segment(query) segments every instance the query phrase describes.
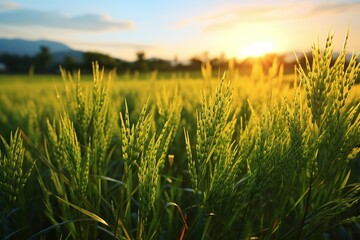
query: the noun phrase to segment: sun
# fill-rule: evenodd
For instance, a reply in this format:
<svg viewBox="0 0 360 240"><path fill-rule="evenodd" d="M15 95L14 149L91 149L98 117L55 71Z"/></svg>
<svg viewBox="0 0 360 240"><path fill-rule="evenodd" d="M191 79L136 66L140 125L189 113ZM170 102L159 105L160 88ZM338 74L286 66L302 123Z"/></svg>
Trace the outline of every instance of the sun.
<svg viewBox="0 0 360 240"><path fill-rule="evenodd" d="M240 58L253 57L259 57L264 55L267 53L273 52L274 50L274 46L273 42L269 41L259 41L261 42L256 42L252 44L242 47L239 52L239 56Z"/></svg>

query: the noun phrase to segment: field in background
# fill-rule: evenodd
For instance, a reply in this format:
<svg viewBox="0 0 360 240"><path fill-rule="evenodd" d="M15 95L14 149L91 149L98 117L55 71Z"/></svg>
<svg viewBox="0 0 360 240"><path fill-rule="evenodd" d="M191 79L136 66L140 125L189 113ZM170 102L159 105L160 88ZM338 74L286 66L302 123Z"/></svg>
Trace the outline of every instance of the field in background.
<svg viewBox="0 0 360 240"><path fill-rule="evenodd" d="M40 75L36 76L20 75L0 75L0 99L2 108L0 110L0 120L1 126L7 126L0 129L1 136L9 136L10 131L15 131L18 127L24 131L27 129L33 129L33 126L28 126L29 116L37 116L33 120L37 122L47 118L56 119L63 112L63 107L60 103L64 97L64 82L61 74L57 75ZM181 97L183 104L183 110L181 110L189 116L183 116L183 121L191 121L187 124L195 125L197 107L200 107L201 97L201 93L205 91L209 94L213 91L221 78L218 73L213 72L211 78L205 80L200 72L187 73L175 75L161 74L155 78L150 74L142 74L141 76L131 75L114 75L110 72L111 80L110 87L111 105L116 108L114 111L119 112L124 109L124 102L126 98L128 104L134 115L139 112L146 101L150 101L151 105L155 105L158 96L165 91L170 93L176 89ZM279 77L277 76L271 77L260 71L252 76L247 76L243 75L234 77L228 71L226 79L232 82L234 86L234 107L239 108L245 108L250 101L257 108L262 108L266 106L264 103L270 104L269 99L272 101L280 100L285 96L291 99L293 95L292 89L294 84L295 75L291 74ZM81 75L81 84L85 87L92 87L93 75ZM77 81L77 73L73 73L74 81ZM194 77L185 78L187 74ZM357 94L355 89L351 94Z"/></svg>

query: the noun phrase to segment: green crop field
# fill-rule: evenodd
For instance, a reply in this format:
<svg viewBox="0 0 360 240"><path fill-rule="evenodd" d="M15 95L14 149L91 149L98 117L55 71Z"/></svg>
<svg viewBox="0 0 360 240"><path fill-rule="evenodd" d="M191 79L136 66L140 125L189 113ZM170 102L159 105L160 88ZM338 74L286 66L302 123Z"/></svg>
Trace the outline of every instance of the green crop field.
<svg viewBox="0 0 360 240"><path fill-rule="evenodd" d="M109 69L104 69L93 63L93 76L83 76L79 73L68 73L64 68L59 75L28 76L0 75L0 133L2 140L0 146L0 239L359 239L360 235L360 86L355 84L360 72L358 54L346 63L346 49L332 62L332 37L329 35L324 48L313 47L312 63L302 67L298 66L295 74L284 75L282 67L275 61L267 73L255 66L250 75L239 75L231 67L224 73L214 73L209 65L203 65L201 78L192 78L185 73L164 75L152 73L142 76L118 76Z"/></svg>

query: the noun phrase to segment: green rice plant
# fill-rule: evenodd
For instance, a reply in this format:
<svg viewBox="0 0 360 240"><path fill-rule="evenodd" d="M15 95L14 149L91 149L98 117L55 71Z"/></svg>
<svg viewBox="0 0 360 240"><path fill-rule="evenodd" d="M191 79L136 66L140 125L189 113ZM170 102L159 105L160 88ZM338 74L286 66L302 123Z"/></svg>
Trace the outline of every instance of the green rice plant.
<svg viewBox="0 0 360 240"><path fill-rule="evenodd" d="M306 71L300 67L298 69L300 80L306 91L306 102L312 117L309 131L316 146L315 158L311 161L311 165L309 173L310 177L309 181L303 220L298 235L315 235L320 232L324 232L326 228L332 228L340 222L344 221L342 213L344 209L353 207L358 201L359 183L349 185L348 181L350 173L348 165L350 160L360 151L357 139L360 133L360 127L359 104L352 106L346 106L347 97L360 71L359 54L352 55L348 66L345 65L346 59L346 48L348 37L347 33L343 49L332 65L333 52L332 35L328 35L323 52L319 46L313 46L313 63L311 68L307 60ZM358 217L350 218L355 222Z"/></svg>
<svg viewBox="0 0 360 240"><path fill-rule="evenodd" d="M237 149L233 137L235 129L236 119L236 114L232 109L232 95L233 91L230 82L225 83L225 74L218 86L214 97L206 97L203 93L201 109L197 115L196 147L193 151L188 132L185 129L185 136L186 148L188 159L188 171L194 195L195 205L193 211L195 215L193 219L189 219L190 224L190 236L197 238L204 238L212 236L223 236L222 234L226 232L233 223L233 219L229 218L226 222L221 221L229 211L236 209L236 199L237 195L234 183L239 173L239 162L237 156ZM222 228L224 232L215 232ZM214 230L215 226L219 227Z"/></svg>
<svg viewBox="0 0 360 240"><path fill-rule="evenodd" d="M301 169L301 159L292 153L298 151L299 141L291 145L288 129L284 126L285 118L285 107L276 102L273 106L269 106L261 115L253 111L249 120L244 130L240 129L239 150L238 156L241 162L239 171L240 173L233 185L235 185L238 192L238 199L239 209L236 217L239 224L237 234L244 238L251 237L261 237L265 238L270 236L274 237L282 223L292 222L287 217L288 211L292 206L290 199L293 197L291 193L296 181L300 180L297 175L299 169Z"/></svg>
<svg viewBox="0 0 360 240"><path fill-rule="evenodd" d="M66 94L65 103L60 99L64 106L64 112L60 117L59 121L52 124L48 121L47 141L45 147L47 157L40 157L49 168L50 176L50 181L44 181L43 177L38 179L44 193L44 203L46 210L46 214L54 226L58 226L57 231L59 235L64 228L71 238L88 238L92 236L96 236L99 228L95 222L104 224L97 215L101 213L103 208L102 204L108 205L110 200L107 175L110 160L113 150L109 149L113 134L112 128L115 118L109 114L109 108L108 85L103 85L104 71L100 71L98 64L94 64L93 81L92 91L82 89L79 78L75 87L71 78L64 77ZM78 221L84 217L85 213L93 223L88 220ZM89 211L92 215L87 214Z"/></svg>
<svg viewBox="0 0 360 240"><path fill-rule="evenodd" d="M32 171L32 167L26 171L23 170L23 165L25 150L21 136L19 128L15 133L10 135L10 144L8 144L2 136L1 138L6 150L7 155L3 155L0 151L0 166L1 170L0 181L0 188L2 193L1 200L1 216L4 216L11 207L13 207L19 193L23 188L26 182Z"/></svg>
<svg viewBox="0 0 360 240"><path fill-rule="evenodd" d="M78 74L76 84L73 80L71 75L66 73L64 69L61 70L65 86L65 109L74 123L80 142L84 145L91 145L93 159L91 159L97 163L90 165L95 167L91 171L100 171L97 173L104 173L108 164L109 159L107 155L113 133L113 125L115 125L116 118L116 114L109 113L109 91L111 79L113 78L114 73L110 72L108 75L108 82L104 84L104 69L100 70L99 64L95 62L93 65L93 80L92 89L90 88L83 89L80 80L80 71Z"/></svg>
<svg viewBox="0 0 360 240"><path fill-rule="evenodd" d="M129 111L125 101L125 114L120 113L121 127L121 152L123 164L123 171L122 180L125 184L125 188L120 188L120 204L118 207L118 211L117 222L120 222L120 227L118 231L119 236L125 235L129 238L132 238L131 233L133 224L137 225L136 219L132 219L134 215L137 216L137 210L133 210L134 206L133 198L136 192L139 181L137 175L139 168L141 157L145 150L145 146L147 146L150 140L151 119L147 111L147 103L143 107L136 125L131 125Z"/></svg>
<svg viewBox="0 0 360 240"><path fill-rule="evenodd" d="M159 112L164 114L168 114L165 122L158 131L152 131L152 120L148 110L147 104L144 105L136 124L131 124L127 105L125 101L125 113L120 113L121 127L121 149L124 167L122 180L126 186L121 193L122 199L119 206L118 215L117 220L123 219L120 223L118 235L128 237L140 239L153 239L160 234L159 228L161 228L160 221L164 214L165 204L161 199L163 190L163 182L161 179L161 173L164 167L170 142L174 139L174 133L178 128L181 111L179 111L180 103L179 99L175 95L174 99L165 103L158 99L159 106L167 106L166 112L160 107ZM135 235L129 233L135 224ZM137 221L133 220L135 215ZM126 206L123 209L119 207Z"/></svg>
<svg viewBox="0 0 360 240"><path fill-rule="evenodd" d="M358 107L344 107L345 102L340 102L341 91L338 85L345 85L345 89L349 90L358 72L359 65L351 60L347 70L345 66L345 47L332 67L329 60L333 56L332 51L331 36L327 41L323 55L317 46L313 49L313 67L308 67L306 72L299 66L300 85L305 87L307 99L304 106L301 95L300 88L295 88L295 96L291 104L285 103L285 107L276 107L266 110L259 121L253 112L248 124L240 137L240 156L245 156L247 164L247 171L248 179L244 183L248 198L248 202L242 217L243 236L283 239L318 239L325 233L333 234L334 230L344 222L348 223L358 221L358 212L349 215L352 209L358 205L359 184L347 184L350 175L348 163L354 152L358 152L358 144L355 140L359 133L359 118ZM326 76L342 76L340 83L338 78L321 80L322 73ZM323 84L329 93L321 89L316 89ZM282 125L287 122L287 126Z"/></svg>
<svg viewBox="0 0 360 240"><path fill-rule="evenodd" d="M25 149L23 146L23 141L21 137L21 132L18 128L15 133L10 135L10 143L8 144L2 136L1 138L5 147L5 155L0 150L0 193L1 191L0 200L0 222L1 226L0 237L4 238L9 237L15 232L12 232L10 225L11 217L10 215L14 213L16 207L19 207L20 205L17 200L27 181L32 171L33 165L25 172L24 165L24 159Z"/></svg>
<svg viewBox="0 0 360 240"><path fill-rule="evenodd" d="M302 103L300 88L295 89L295 97L290 105L285 100L285 106L276 106L266 110L260 118L252 112L251 117L245 129L241 132L239 149L241 158L246 161L246 179L242 182L243 190L239 200L246 199L244 211L240 212L241 218L242 236L283 239L319 239L324 233L333 234L337 227L343 223L358 222L358 212L350 213L352 209L358 206L359 184L347 184L350 175L348 163L354 152L358 152L358 144L355 140L359 133L359 118L358 107L337 108L332 105L340 106L345 103L336 104L334 96L341 96L340 91L336 92L336 88L331 87L342 83L336 83L336 78L324 84L329 90L330 94L314 89L322 83L318 76L310 78L314 73L339 71L333 75L352 79L356 74L345 76L345 72L358 73L358 65L350 63L347 70L344 66L345 62L343 58L345 49L332 68L329 63L317 67L325 58L318 55L320 50L315 48L314 54L313 69L309 68L306 74L300 67L299 71L301 86L312 83L312 87L305 87L307 98L306 106ZM324 52L324 56L328 57L331 46L328 39ZM318 114L320 108L324 108L324 113ZM326 94L321 97L315 97L319 94ZM318 103L313 99L321 99ZM345 80L350 83L354 80ZM308 84L304 81L313 81ZM328 109L332 111L327 113Z"/></svg>
<svg viewBox="0 0 360 240"><path fill-rule="evenodd" d="M44 197L45 213L54 226L59 226L58 232L60 233L67 229L67 231L73 238L86 237L91 233L88 222L71 222L74 220L83 218L83 213L75 208L70 208L71 204L76 204L80 209L93 208L96 212L100 209L96 209L98 198L95 194L94 188L98 186L89 185L90 168L92 153L90 145L86 146L83 150L78 140L74 125L66 114L60 118L59 126L48 124L48 136L47 155L45 159L46 163L49 168L50 177L48 175L49 180L44 181L43 177L39 177L38 179L44 193ZM61 222L70 220L62 231L59 231Z"/></svg>
<svg viewBox="0 0 360 240"><path fill-rule="evenodd" d="M90 147L86 148L85 156L83 157L80 145L73 124L67 114L60 119L58 125L52 126L48 121L48 138L49 144L47 148L47 156L45 159L46 163L49 167L50 177L49 182L40 177L38 179L44 193L44 197L45 213L55 226L62 222L57 217L59 211L64 221L75 218L80 218L79 214L71 209L59 199L77 203L83 208L85 204L89 175L89 167L90 161L89 157ZM78 237L82 236L82 231L76 231L77 228L83 229L83 227L78 227L71 222L65 226L71 234Z"/></svg>
<svg viewBox="0 0 360 240"><path fill-rule="evenodd" d="M60 118L58 129L56 131L56 126L52 126L48 121L49 146L52 147L48 149L55 155L51 158L56 160L56 163L54 163L70 181L74 191L79 192L84 197L88 183L89 168L90 162L90 153L91 149L88 145L85 150L85 156L86 157L82 158L81 153L81 148L73 124L67 115ZM63 197L63 193L59 196ZM60 194L62 191L57 192Z"/></svg>

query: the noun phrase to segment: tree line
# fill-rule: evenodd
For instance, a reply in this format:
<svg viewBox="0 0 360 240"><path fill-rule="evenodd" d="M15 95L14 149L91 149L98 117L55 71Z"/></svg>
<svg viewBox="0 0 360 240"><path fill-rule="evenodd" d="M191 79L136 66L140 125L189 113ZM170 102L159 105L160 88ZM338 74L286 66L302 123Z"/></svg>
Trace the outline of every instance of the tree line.
<svg viewBox="0 0 360 240"><path fill-rule="evenodd" d="M26 74L31 73L42 74L57 73L60 65L69 70L74 70L81 69L83 73L91 72L91 68L92 62L97 61L100 65L110 69L116 69L118 73L133 72L149 72L153 71L166 72L193 71L199 71L203 63L207 62L211 64L213 70L218 71L223 71L227 69L230 61L235 69L240 69L241 73L248 74L251 70L255 61L265 70L269 69L275 59L284 65L285 72L294 72L295 59L292 61L285 61L285 55L273 54L268 54L260 58L254 59L250 58L243 60L227 59L223 53L218 57L209 58L208 52L194 57L185 62L178 61L176 57L172 61L155 58L147 58L144 51L138 51L136 54L136 60L131 62L115 58L105 54L96 52L84 52L80 60L75 58L69 54L64 56L60 62L55 60L49 48L45 46L41 46L38 52L35 56L19 55L10 54L6 53L0 54L0 63L6 67L1 71L5 73ZM300 57L300 61L305 62L303 58Z"/></svg>

